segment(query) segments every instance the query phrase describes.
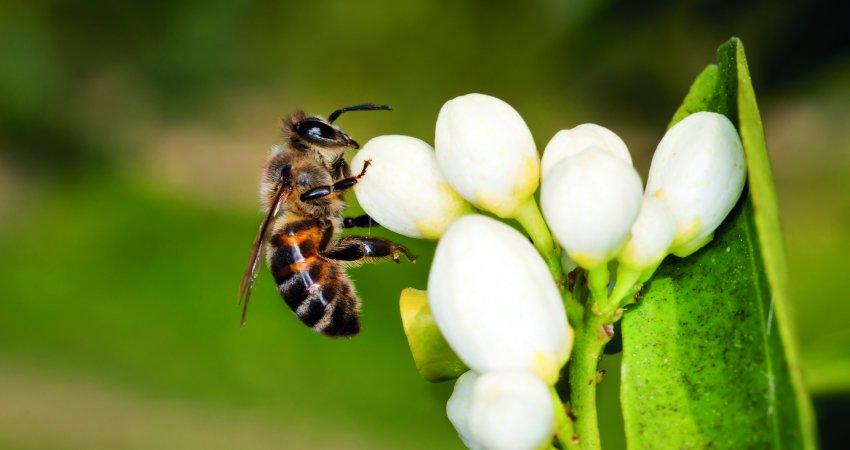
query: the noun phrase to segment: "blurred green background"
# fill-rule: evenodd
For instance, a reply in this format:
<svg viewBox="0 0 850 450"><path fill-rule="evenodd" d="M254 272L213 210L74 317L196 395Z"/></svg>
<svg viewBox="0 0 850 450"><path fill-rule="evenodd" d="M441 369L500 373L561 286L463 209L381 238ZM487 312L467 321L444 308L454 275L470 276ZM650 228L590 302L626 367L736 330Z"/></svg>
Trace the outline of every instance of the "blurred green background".
<svg viewBox="0 0 850 450"><path fill-rule="evenodd" d="M270 145L281 142L278 119L297 108L325 115L338 106L367 101L390 103L396 111L347 115L338 123L361 143L378 134L409 134L432 142L434 121L443 101L474 90L501 97L521 111L541 148L557 130L585 122L600 123L618 132L629 145L642 175L666 124L699 70L714 60L715 48L733 34L743 38L761 106L783 214L804 374L815 399L824 448L838 448L849 440L850 404L850 35L846 30L847 7L825 2L609 2L588 0L575 2L410 1L206 2L10 1L0 5L0 447L19 449L210 448L460 448L443 408L452 384L430 385L420 380L410 358L397 310L397 293L405 286L424 288L433 245L405 240L422 258L416 265L372 265L350 271L364 302L362 335L352 340L329 340L302 326L283 305L266 273L260 278L246 328L239 329L236 288L257 223L256 184L259 168ZM623 447L617 404L617 357L610 357L600 405L606 448Z"/></svg>

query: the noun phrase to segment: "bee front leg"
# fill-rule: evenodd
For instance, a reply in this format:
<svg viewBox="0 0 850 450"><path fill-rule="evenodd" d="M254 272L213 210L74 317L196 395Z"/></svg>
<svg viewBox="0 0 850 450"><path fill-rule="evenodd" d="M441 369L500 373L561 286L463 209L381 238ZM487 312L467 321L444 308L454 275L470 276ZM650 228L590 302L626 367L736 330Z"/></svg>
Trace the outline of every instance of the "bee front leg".
<svg viewBox="0 0 850 450"><path fill-rule="evenodd" d="M340 240L332 247L322 252L322 256L332 260L352 262L367 259L378 259L387 258L392 259L395 263L400 263L400 256L403 255L411 262L415 261L416 257L405 247L394 243L386 239L374 237L349 236Z"/></svg>
<svg viewBox="0 0 850 450"><path fill-rule="evenodd" d="M344 178L336 182L332 185L320 186L310 189L300 195L300 200L304 201L315 200L329 195L334 192L338 192L346 190L354 186L365 174L371 162L367 160L364 164L362 171L355 177Z"/></svg>

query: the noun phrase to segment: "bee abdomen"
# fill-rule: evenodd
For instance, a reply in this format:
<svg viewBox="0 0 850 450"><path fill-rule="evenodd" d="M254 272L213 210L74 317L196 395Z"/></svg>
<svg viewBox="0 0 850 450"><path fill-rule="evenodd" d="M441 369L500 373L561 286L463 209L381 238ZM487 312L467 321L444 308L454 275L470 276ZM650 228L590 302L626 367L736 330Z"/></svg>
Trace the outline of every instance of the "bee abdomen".
<svg viewBox="0 0 850 450"><path fill-rule="evenodd" d="M269 242L269 264L281 295L288 306L303 323L317 331L330 336L352 336L358 333L360 328L358 316L360 302L342 268L332 261L325 259L318 253L330 237L333 228L323 228L314 220L302 220L288 223L273 235Z"/></svg>
<svg viewBox="0 0 850 450"><path fill-rule="evenodd" d="M360 332L359 311L360 304L359 299L354 292L350 282L336 265L329 265L331 275L325 282L321 290L315 294L308 297L309 302L325 305L324 313L315 324L310 324L296 311L303 322L317 331L329 336L339 337L354 336Z"/></svg>
<svg viewBox="0 0 850 450"><path fill-rule="evenodd" d="M359 300L354 292L350 282L338 267L317 255L310 255L303 259L291 262L290 253L284 248L278 248L272 258L271 266L280 293L286 303L304 324L319 332L331 336L353 336L359 332Z"/></svg>

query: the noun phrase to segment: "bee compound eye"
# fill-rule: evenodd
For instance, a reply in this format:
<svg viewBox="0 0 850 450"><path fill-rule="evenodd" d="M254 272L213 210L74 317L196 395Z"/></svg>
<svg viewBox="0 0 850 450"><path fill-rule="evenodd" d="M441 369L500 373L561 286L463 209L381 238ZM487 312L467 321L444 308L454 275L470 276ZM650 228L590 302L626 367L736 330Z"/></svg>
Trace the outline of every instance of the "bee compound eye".
<svg viewBox="0 0 850 450"><path fill-rule="evenodd" d="M336 136L336 132L332 127L325 123L315 120L307 120L299 124L297 131L299 135L305 138L318 141L327 140L333 140Z"/></svg>

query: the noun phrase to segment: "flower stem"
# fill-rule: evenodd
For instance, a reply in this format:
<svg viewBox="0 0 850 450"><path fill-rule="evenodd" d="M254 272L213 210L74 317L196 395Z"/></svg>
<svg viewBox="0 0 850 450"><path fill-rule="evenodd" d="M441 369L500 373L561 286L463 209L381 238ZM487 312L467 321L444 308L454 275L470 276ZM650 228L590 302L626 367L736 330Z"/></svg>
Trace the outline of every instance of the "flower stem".
<svg viewBox="0 0 850 450"><path fill-rule="evenodd" d="M532 196L519 207L513 216L527 232L537 250L543 257L558 287L561 292L570 323L578 323L581 319L583 312L583 308L565 286L565 275L562 269L560 255L545 221L535 200Z"/></svg>
<svg viewBox="0 0 850 450"><path fill-rule="evenodd" d="M575 430L579 438L579 445L582 450L597 450L601 448L596 407L596 387L599 382L597 368L603 347L610 338L604 330L605 319L599 315L589 312L584 323L576 331L576 338L569 367L569 380L571 391L571 405L572 411L576 418L575 423Z"/></svg>
<svg viewBox="0 0 850 450"><path fill-rule="evenodd" d="M556 417L556 436L562 448L572 450L601 450L596 407L596 387L598 383L597 367L604 345L611 338L605 333L604 325L612 322L614 313L609 309L610 303L607 287L610 278L606 264L589 271L588 284L594 304L603 308L605 312L601 314L586 310L565 284L565 275L562 270L560 256L549 230L533 197L527 200L515 213L514 217L528 233L535 247L545 259L552 275L562 294L569 321L575 328L576 338L568 371L571 390L571 408L576 417L575 424L566 413L563 404L556 391L552 387L552 393Z"/></svg>
<svg viewBox="0 0 850 450"><path fill-rule="evenodd" d="M561 289L562 298L565 305L565 309L567 313L568 321L571 325L580 323L584 315L584 308L570 291L565 287Z"/></svg>
<svg viewBox="0 0 850 450"><path fill-rule="evenodd" d="M560 259L550 232L538 207L536 202L532 196L517 209L513 217L519 222L529 235L535 247L541 254L544 258L555 280L560 283L563 277Z"/></svg>
<svg viewBox="0 0 850 450"><path fill-rule="evenodd" d="M550 387L550 392L552 397L555 414L556 425L555 434L563 449L575 450L580 449L577 437L574 432L572 420L568 416L564 407L564 404L554 387Z"/></svg>
<svg viewBox="0 0 850 450"><path fill-rule="evenodd" d="M607 303L613 306L619 306L622 300L632 293L641 276L641 271L633 269L621 263L618 268L615 286Z"/></svg>
<svg viewBox="0 0 850 450"><path fill-rule="evenodd" d="M596 305L598 307L606 303L608 298L608 293L609 273L607 264L603 264L588 271L588 286L590 290L592 300Z"/></svg>

